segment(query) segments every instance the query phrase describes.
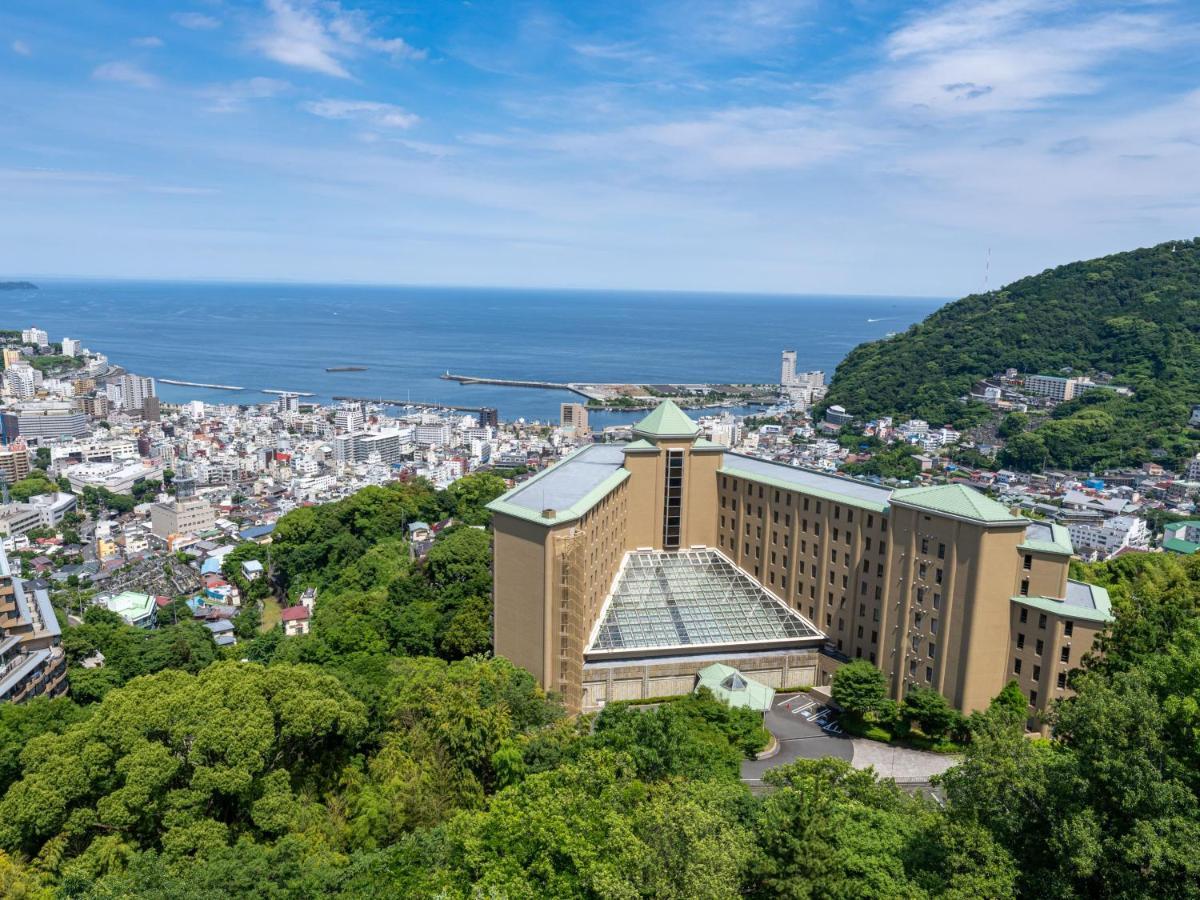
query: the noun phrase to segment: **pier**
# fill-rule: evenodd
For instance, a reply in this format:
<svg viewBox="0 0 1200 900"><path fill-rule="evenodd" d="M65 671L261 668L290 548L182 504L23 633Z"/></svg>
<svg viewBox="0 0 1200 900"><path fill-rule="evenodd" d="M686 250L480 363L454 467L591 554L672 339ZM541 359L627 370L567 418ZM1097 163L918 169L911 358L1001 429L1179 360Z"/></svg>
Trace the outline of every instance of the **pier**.
<svg viewBox="0 0 1200 900"><path fill-rule="evenodd" d="M493 378L454 374L448 371L439 376L444 380L455 381L465 385L470 384L483 384L510 387L519 387L539 389L568 391L584 397L590 400L603 400L603 396L593 390L589 390L589 386L576 383L561 383L542 381Z"/></svg>
<svg viewBox="0 0 1200 900"><path fill-rule="evenodd" d="M331 399L337 402L363 403L387 406L409 407L434 410L448 410L473 414L478 414L491 408L487 407L461 406L444 403L438 403L382 398L343 396L335 396Z"/></svg>
<svg viewBox="0 0 1200 900"><path fill-rule="evenodd" d="M184 386L232 391L241 391L246 389L244 387L207 383L200 383L188 381L165 378L158 378L157 380L162 383L180 386Z"/></svg>

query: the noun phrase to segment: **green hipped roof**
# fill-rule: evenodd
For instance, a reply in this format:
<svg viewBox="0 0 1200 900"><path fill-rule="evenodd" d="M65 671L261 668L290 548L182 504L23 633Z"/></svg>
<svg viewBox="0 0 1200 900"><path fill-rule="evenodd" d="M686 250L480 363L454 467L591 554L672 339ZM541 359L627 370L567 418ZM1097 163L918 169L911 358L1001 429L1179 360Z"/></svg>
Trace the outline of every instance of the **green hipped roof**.
<svg viewBox="0 0 1200 900"><path fill-rule="evenodd" d="M633 426L633 435L650 439L675 438L693 438L700 432L699 426L692 420L671 400L664 400L649 414Z"/></svg>
<svg viewBox="0 0 1200 900"><path fill-rule="evenodd" d="M733 667L719 663L713 663L698 672L698 680L697 688L704 687L710 690L714 696L732 707L743 707L759 711L769 710L773 701L775 693L774 689L743 674Z"/></svg>
<svg viewBox="0 0 1200 900"><path fill-rule="evenodd" d="M960 484L921 487L897 490L891 495L890 502L912 506L975 521L991 523L1025 523L1024 518L1013 515L1007 507L978 491Z"/></svg>

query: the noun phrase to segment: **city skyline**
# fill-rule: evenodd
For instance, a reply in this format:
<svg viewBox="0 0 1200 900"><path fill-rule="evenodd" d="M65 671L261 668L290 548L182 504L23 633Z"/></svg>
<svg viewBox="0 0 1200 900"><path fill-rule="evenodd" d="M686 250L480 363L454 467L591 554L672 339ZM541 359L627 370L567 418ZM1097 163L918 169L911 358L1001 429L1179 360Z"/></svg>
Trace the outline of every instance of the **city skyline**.
<svg viewBox="0 0 1200 900"><path fill-rule="evenodd" d="M0 13L0 104L3 275L697 290L953 296L996 286L1061 262L1189 235L1198 198L1180 188L1200 160L1196 10L1183 3L1034 3L1022 0L928 4L772 2L611 6L586 12L560 5L443 6L399 11L387 3L263 2L63 5L17 2Z"/></svg>

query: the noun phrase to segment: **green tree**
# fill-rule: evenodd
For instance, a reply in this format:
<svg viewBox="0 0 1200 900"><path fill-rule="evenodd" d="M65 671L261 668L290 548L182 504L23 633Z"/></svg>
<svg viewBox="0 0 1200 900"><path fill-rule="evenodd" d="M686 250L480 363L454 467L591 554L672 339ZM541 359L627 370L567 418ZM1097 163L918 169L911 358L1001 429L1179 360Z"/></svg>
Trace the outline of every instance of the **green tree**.
<svg viewBox="0 0 1200 900"><path fill-rule="evenodd" d="M1044 438L1037 432L1024 432L1011 439L1001 451L999 458L1002 465L1022 471L1041 472L1050 457Z"/></svg>
<svg viewBox="0 0 1200 900"><path fill-rule="evenodd" d="M1001 422L997 432L1000 437L1007 440L1015 437L1025 431L1029 425L1029 415L1019 412L1013 412L1006 415Z"/></svg>
<svg viewBox="0 0 1200 900"><path fill-rule="evenodd" d="M864 660L856 660L838 668L834 673L831 688L831 697L846 712L861 721L867 714L877 709L886 698L887 684L884 674L873 665Z"/></svg>
<svg viewBox="0 0 1200 900"><path fill-rule="evenodd" d="M961 716L940 693L933 689L914 685L908 691L900 707L900 714L903 721L910 726L915 723L924 734L933 739L938 739L947 735L961 720Z"/></svg>
<svg viewBox="0 0 1200 900"><path fill-rule="evenodd" d="M465 476L453 482L447 490L454 503L454 515L462 522L469 525L483 525L489 523L492 515L485 505L503 494L507 488L504 479L490 472L477 472Z"/></svg>

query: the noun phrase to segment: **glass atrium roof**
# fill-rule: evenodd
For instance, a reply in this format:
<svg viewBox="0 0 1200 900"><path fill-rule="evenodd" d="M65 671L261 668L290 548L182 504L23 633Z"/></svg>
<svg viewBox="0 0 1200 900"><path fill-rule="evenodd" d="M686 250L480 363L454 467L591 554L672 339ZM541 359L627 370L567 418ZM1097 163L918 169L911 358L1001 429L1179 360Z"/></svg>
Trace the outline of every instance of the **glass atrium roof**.
<svg viewBox="0 0 1200 900"><path fill-rule="evenodd" d="M681 652L731 647L754 649L743 645L785 646L820 641L821 633L717 551L706 548L669 552L641 550L628 553L586 656L596 658L638 655L632 651L673 650Z"/></svg>

